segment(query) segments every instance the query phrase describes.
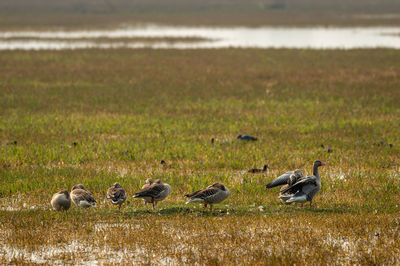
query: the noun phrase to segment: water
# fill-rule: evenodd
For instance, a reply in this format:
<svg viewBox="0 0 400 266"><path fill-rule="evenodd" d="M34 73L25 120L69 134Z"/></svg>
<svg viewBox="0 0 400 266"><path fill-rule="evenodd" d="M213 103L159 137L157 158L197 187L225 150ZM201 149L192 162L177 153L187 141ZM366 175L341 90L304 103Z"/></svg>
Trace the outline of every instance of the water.
<svg viewBox="0 0 400 266"><path fill-rule="evenodd" d="M65 31L30 31L0 32L0 50L12 50L16 49L29 50L52 50L98 48L104 49L123 48L184 49L221 48L233 47L242 48L294 48L327 49L382 48L391 48L400 49L400 27L376 27L338 28L330 27L326 28L320 27L299 28L281 27L260 27L256 28L240 27L223 28L219 27L194 27L151 25L142 25L133 27L123 27L111 30ZM136 40L134 38L157 38L150 41ZM163 41L158 38L179 38L172 41ZM184 40L181 38L198 38Z"/></svg>

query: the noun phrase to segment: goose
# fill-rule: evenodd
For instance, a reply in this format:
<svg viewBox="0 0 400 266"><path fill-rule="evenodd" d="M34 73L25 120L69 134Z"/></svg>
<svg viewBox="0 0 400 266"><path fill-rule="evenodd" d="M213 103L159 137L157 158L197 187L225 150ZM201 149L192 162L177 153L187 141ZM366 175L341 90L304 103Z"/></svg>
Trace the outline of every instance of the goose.
<svg viewBox="0 0 400 266"><path fill-rule="evenodd" d="M247 135L239 135L238 134L237 139L251 141L257 141L257 138Z"/></svg>
<svg viewBox="0 0 400 266"><path fill-rule="evenodd" d="M145 184L143 185L141 189L143 190L144 189L148 187L154 183L154 180L151 178L149 178L145 180ZM148 203L151 203L152 200L151 197L144 197L142 198L145 205Z"/></svg>
<svg viewBox="0 0 400 266"><path fill-rule="evenodd" d="M96 205L96 201L93 196L91 192L90 192L81 184L80 184L73 187L70 194L71 198L75 205L79 207L88 208L92 206L95 207Z"/></svg>
<svg viewBox="0 0 400 266"><path fill-rule="evenodd" d="M60 190L52 196L51 202L51 206L52 206L54 210L59 211L64 210L62 211L67 211L71 206L71 199L70 195L67 190L62 189Z"/></svg>
<svg viewBox="0 0 400 266"><path fill-rule="evenodd" d="M310 203L310 207L312 207L312 201L314 197L319 191L321 188L321 179L318 171L318 167L326 165L325 163L319 160L315 160L313 166L313 175L301 178L295 183L289 186L285 189L281 191L282 195L279 197L284 200L289 204L293 202L297 202L302 203L309 201Z"/></svg>
<svg viewBox="0 0 400 266"><path fill-rule="evenodd" d="M122 186L117 181L113 186L108 189L107 195L106 197L112 204L117 205L118 205L118 210L120 210L121 206L126 200L127 198L126 193Z"/></svg>
<svg viewBox="0 0 400 266"><path fill-rule="evenodd" d="M271 182L266 185L266 188L271 188L288 184L290 178L297 170L297 174L301 176L299 177L303 177L303 175L301 171L297 169L293 171L289 171L283 174Z"/></svg>
<svg viewBox="0 0 400 266"><path fill-rule="evenodd" d="M163 200L170 194L171 190L171 188L169 184L163 183L159 178L158 180L142 189L133 196L135 198L142 198L147 200L150 199L150 204L151 202L153 206L153 210L155 210L155 208L158 202Z"/></svg>
<svg viewBox="0 0 400 266"><path fill-rule="evenodd" d="M258 173L267 172L265 171L269 168L268 165L264 165L263 168L264 169L258 169L254 168L249 170L248 172L251 173Z"/></svg>
<svg viewBox="0 0 400 266"><path fill-rule="evenodd" d="M300 169L296 169L289 177L286 185L283 185L280 190L280 198L283 203L287 204L291 204L286 201L287 199L284 195L288 194L292 194L296 192L297 191L291 190L290 190L284 193L281 191L284 191L305 176L303 174Z"/></svg>
<svg viewBox="0 0 400 266"><path fill-rule="evenodd" d="M210 206L210 211L212 211L212 208L213 204L219 203L226 199L229 195L230 193L229 189L222 184L221 184L217 182L201 190L194 192L190 194L187 194L184 196L190 199L185 203L187 204L193 202L198 202L203 203L205 208L206 208L208 203Z"/></svg>

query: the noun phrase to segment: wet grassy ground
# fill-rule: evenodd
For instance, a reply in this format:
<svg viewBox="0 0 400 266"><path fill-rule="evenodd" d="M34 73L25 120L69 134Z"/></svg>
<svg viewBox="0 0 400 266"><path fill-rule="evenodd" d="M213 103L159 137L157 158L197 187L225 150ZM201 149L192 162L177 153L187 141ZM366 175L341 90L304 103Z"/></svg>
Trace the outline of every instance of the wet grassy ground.
<svg viewBox="0 0 400 266"><path fill-rule="evenodd" d="M100 50L21 52L3 52L0 57L0 211L1 235L0 261L21 263L68 261L72 263L90 262L187 263L215 264L238 263L322 263L399 264L399 202L400 198L399 157L400 53L395 50L366 50L338 51L230 49L218 50L144 50ZM277 189L266 191L265 184L287 170L300 168L309 173L314 159L321 159L329 164L321 169L323 188L314 201L314 208L280 205ZM59 188L70 189L76 183L83 183L98 199L98 208L82 211L74 207L66 214L51 212L49 204L52 194ZM183 195L217 181L224 183L231 191L231 196L212 213L196 205L185 205ZM160 178L172 186L172 194L159 205L159 211L154 213L131 197L149 177ZM118 180L127 191L129 198L121 213L105 201L106 189ZM253 175L246 172L249 168L261 167L265 162L272 168L265 174ZM235 138L239 133L258 136L259 141L252 143L239 142ZM159 163L163 159L172 166L164 170Z"/></svg>

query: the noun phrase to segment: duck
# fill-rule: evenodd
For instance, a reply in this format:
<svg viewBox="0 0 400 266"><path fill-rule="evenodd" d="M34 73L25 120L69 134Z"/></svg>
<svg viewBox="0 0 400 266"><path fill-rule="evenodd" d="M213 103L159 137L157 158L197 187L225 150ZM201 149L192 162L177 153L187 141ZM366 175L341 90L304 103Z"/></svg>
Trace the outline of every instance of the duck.
<svg viewBox="0 0 400 266"><path fill-rule="evenodd" d="M303 203L306 202L310 202L310 209L312 206L312 202L315 195L320 191L321 187L321 178L319 174L318 168L327 164L319 160L315 160L313 164L313 175L301 178L294 183L295 184L290 185L285 189L281 191L281 199L285 200L285 202L289 204L293 202Z"/></svg>
<svg viewBox="0 0 400 266"><path fill-rule="evenodd" d="M247 135L239 135L238 134L237 139L241 140L252 141L256 141L259 140L255 137L254 137Z"/></svg>
<svg viewBox="0 0 400 266"><path fill-rule="evenodd" d="M265 164L263 167L263 169L259 169L255 168L248 170L249 173L259 173L266 172L269 167L269 166Z"/></svg>
<svg viewBox="0 0 400 266"><path fill-rule="evenodd" d="M148 203L152 203L153 207L153 212L158 202L164 200L171 192L171 187L168 183L164 183L159 178L158 180L142 189L133 196L133 198L142 198L151 201Z"/></svg>
<svg viewBox="0 0 400 266"><path fill-rule="evenodd" d="M68 191L64 189L62 189L60 190L52 196L51 203L52 208L57 211L67 211L71 206L71 199L70 195Z"/></svg>
<svg viewBox="0 0 400 266"><path fill-rule="evenodd" d="M122 185L117 182L113 184L113 186L108 189L107 196L106 195L107 200L111 202L114 205L118 205L119 212L122 205L126 200L127 198L126 193L122 186Z"/></svg>
<svg viewBox="0 0 400 266"><path fill-rule="evenodd" d="M184 196L190 199L186 202L186 204L194 202L199 202L204 204L204 208L206 208L209 203L210 207L210 211L212 211L212 208L213 204L216 204L221 202L227 198L230 194L230 192L228 188L222 184L217 182L205 188L195 192L188 194Z"/></svg>
<svg viewBox="0 0 400 266"><path fill-rule="evenodd" d="M72 200L76 206L85 208L94 207L96 206L96 201L93 196L91 192L86 189L82 184L77 184L79 185L74 186L71 191L70 194Z"/></svg>

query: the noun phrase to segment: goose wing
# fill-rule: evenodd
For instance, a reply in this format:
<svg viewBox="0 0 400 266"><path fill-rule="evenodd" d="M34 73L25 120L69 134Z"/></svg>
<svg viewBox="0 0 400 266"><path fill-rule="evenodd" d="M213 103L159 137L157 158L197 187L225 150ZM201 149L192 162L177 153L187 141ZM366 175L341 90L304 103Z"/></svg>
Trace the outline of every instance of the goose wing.
<svg viewBox="0 0 400 266"><path fill-rule="evenodd" d="M80 200L84 200L90 203L96 203L96 201L93 196L89 191L81 189L76 189L72 191L71 194L74 194L76 198L78 198Z"/></svg>
<svg viewBox="0 0 400 266"><path fill-rule="evenodd" d="M266 185L267 188L272 188L278 186L284 185L287 184L290 177L294 172L295 171L289 171L282 175L277 178L271 182Z"/></svg>
<svg viewBox="0 0 400 266"><path fill-rule="evenodd" d="M205 199L211 197L215 195L222 190L219 190L221 189L211 186L208 187L190 194L184 195L189 198L194 198Z"/></svg>
<svg viewBox="0 0 400 266"><path fill-rule="evenodd" d="M156 183L153 184L144 188L134 195L134 197L146 197L157 198L166 188L164 184Z"/></svg>
<svg viewBox="0 0 400 266"><path fill-rule="evenodd" d="M302 190L303 192L308 193L304 190L311 190L315 187L317 186L316 176L309 176L308 177L300 178L296 183L281 191L281 193L285 193L289 191L289 190L294 191L298 191Z"/></svg>

